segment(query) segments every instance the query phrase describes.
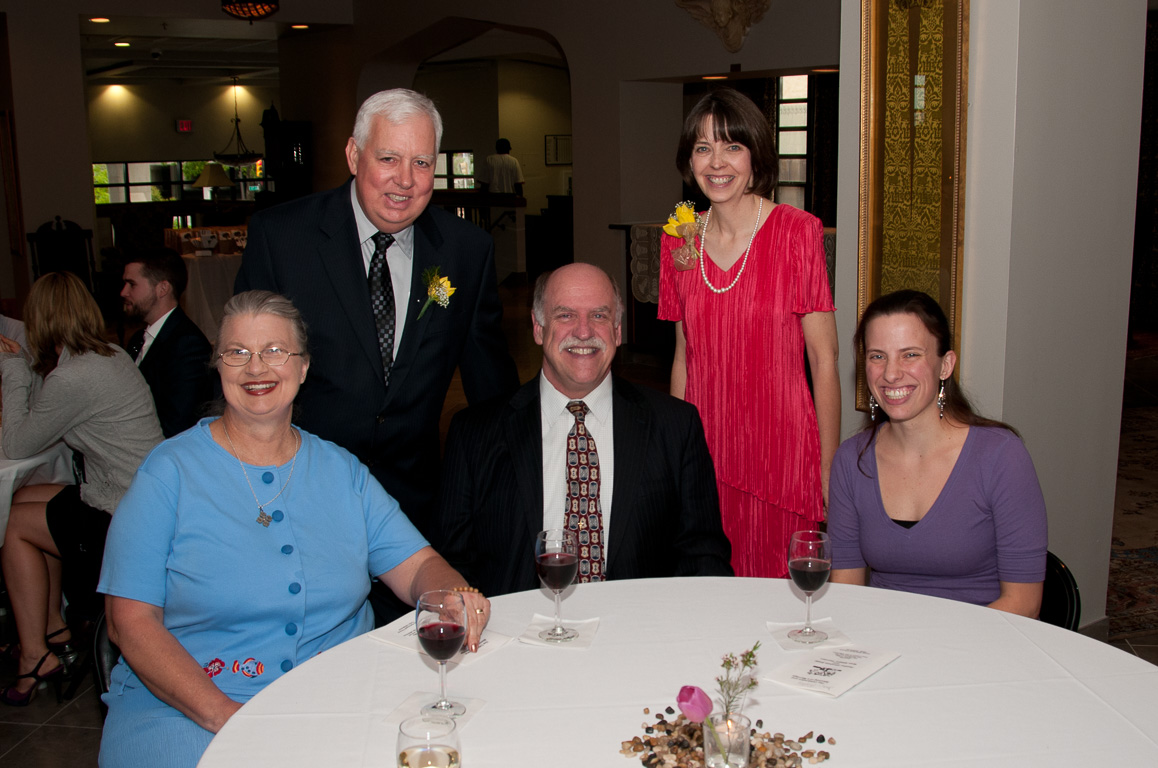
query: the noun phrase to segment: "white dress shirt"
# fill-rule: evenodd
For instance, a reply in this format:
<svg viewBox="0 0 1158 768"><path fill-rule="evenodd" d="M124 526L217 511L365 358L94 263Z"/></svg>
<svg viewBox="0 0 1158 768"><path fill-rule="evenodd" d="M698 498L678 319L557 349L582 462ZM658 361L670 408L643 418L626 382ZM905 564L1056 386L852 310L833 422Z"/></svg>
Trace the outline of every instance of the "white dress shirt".
<svg viewBox="0 0 1158 768"><path fill-rule="evenodd" d="M171 315L173 311L172 309L155 322L147 326L144 332L144 337L142 347L138 354L135 362L139 365L146 355L160 329Z"/></svg>
<svg viewBox="0 0 1158 768"><path fill-rule="evenodd" d="M561 393L540 372L539 383L541 410L543 474L543 530L564 528L568 482L566 476L566 439L575 421L575 417L566 407L572 399ZM595 389L582 399L589 409L584 421L589 435L594 440L599 461L601 483L599 493L604 535L604 564L608 562L611 503L614 485L614 448L612 380L609 374Z"/></svg>
<svg viewBox="0 0 1158 768"><path fill-rule="evenodd" d="M396 360L406 320L413 272L414 236L413 225L393 235L394 241L387 250L386 258L389 269L395 301L396 314L394 348L394 356ZM357 225L358 234L367 278L375 247L373 237L379 230L372 224L362 209L356 195L355 185L351 184L350 195Z"/></svg>

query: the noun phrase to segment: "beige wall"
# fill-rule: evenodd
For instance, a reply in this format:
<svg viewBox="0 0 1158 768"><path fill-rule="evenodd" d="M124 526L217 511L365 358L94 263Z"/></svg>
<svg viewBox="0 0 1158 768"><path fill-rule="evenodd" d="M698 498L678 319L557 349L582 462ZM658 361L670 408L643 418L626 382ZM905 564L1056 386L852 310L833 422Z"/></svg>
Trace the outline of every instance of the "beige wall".
<svg viewBox="0 0 1158 768"><path fill-rule="evenodd" d="M565 69L519 61L499 61L498 66L498 135L494 138L505 137L512 142L511 154L519 160L525 179L524 194L527 199L527 213L537 214L547 206L547 195L567 194L567 177L572 173L572 166L545 165L544 135L570 135L572 131L570 79ZM493 141L479 153L479 160L493 152Z"/></svg>
<svg viewBox="0 0 1158 768"><path fill-rule="evenodd" d="M95 85L86 87L88 130L93 162L132 162L211 159L214 152L235 152L232 137L234 108L233 87L229 85L192 86L167 82L136 85ZM237 104L242 136L249 150L264 152L264 137L261 125L262 113L272 104L277 105L277 89L237 86ZM177 118L192 119L194 127L193 133L183 134L174 130Z"/></svg>
<svg viewBox="0 0 1158 768"><path fill-rule="evenodd" d="M970 69L965 212L962 359L963 382L984 414L1009 421L1021 431L1035 463L1049 510L1051 548L1072 568L1082 592L1083 625L1104 619L1122 388L1137 172L1146 0L971 0ZM843 0L840 191L839 228L855 233L859 0ZM856 239L842 236L838 242L837 296L840 339L847 345L855 325ZM846 435L861 423L848 396L843 410ZM852 382L852 355L846 352L842 362L843 381Z"/></svg>

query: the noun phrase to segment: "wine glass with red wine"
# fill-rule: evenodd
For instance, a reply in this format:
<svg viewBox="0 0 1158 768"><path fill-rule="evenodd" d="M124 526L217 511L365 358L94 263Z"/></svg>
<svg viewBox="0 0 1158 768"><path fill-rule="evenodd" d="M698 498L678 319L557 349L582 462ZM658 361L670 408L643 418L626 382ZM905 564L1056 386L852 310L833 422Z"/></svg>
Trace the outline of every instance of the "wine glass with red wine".
<svg viewBox="0 0 1158 768"><path fill-rule="evenodd" d="M823 587L828 579L831 568L831 554L828 535L822 532L805 530L792 533L788 555L788 566L791 577L796 586L805 593L807 606L806 623L803 628L790 631L787 636L798 643L811 644L821 642L827 639L827 634L811 627L811 603L813 593Z"/></svg>
<svg viewBox="0 0 1158 768"><path fill-rule="evenodd" d="M538 533L535 546L535 561L536 571L543 584L554 593L555 609L554 627L540 632L538 637L549 642L567 642L578 636L578 631L563 626L560 616L561 592L574 581L578 571L578 550L576 537L573 531L562 529L549 529Z"/></svg>
<svg viewBox="0 0 1158 768"><path fill-rule="evenodd" d="M448 700L446 694L446 662L458 653L464 642L466 631L465 604L461 593L450 590L434 590L422 594L416 606L416 625L419 641L424 651L439 663L440 683L440 697L438 701L424 707L421 711L450 716L459 716L465 712L465 706Z"/></svg>

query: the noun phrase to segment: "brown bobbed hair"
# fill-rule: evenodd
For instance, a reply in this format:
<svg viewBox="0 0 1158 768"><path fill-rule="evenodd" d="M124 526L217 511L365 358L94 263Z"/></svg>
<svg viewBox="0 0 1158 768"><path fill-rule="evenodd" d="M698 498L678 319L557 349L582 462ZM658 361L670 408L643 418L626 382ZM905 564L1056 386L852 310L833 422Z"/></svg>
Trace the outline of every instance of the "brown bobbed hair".
<svg viewBox="0 0 1158 768"><path fill-rule="evenodd" d="M71 354L77 355L93 352L110 358L114 353L113 347L105 340L105 326L99 307L81 280L74 274L67 272L51 272L39 278L31 288L23 314L33 371L45 377L57 366L59 355L56 347L68 348Z"/></svg>
<svg viewBox="0 0 1158 768"><path fill-rule="evenodd" d="M676 155L676 166L687 185L697 186L690 162L696 142L701 138L706 138L702 132L706 119L711 121L713 140L739 143L747 148L751 154L752 177L750 191L759 196L771 199L778 182L779 160L773 133L768 121L752 101L732 88L721 87L712 90L699 100L686 117Z"/></svg>
<svg viewBox="0 0 1158 768"><path fill-rule="evenodd" d="M865 360L865 340L868 324L878 318L899 314L909 314L918 318L937 342L937 353L941 358L952 349L952 337L947 317L938 303L929 295L921 291L905 289L886 294L869 304L859 322L853 338L854 350L860 360ZM945 396L944 414L954 422L970 426L987 426L1007 429L1020 437L1016 429L1009 425L977 414L954 377L944 380ZM866 442L861 454L872 444L879 426L889 419L883 408L878 408L876 421L871 421L866 416L866 429L872 433L872 438Z"/></svg>

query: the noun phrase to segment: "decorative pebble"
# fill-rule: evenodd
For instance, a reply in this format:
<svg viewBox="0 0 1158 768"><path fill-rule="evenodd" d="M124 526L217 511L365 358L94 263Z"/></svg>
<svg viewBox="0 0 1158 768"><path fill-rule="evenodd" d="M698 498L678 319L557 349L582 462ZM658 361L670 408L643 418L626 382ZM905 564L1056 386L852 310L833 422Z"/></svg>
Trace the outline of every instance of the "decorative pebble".
<svg viewBox="0 0 1158 768"><path fill-rule="evenodd" d="M646 714L650 714L650 709L649 707L645 707L643 710L643 714L648 715Z"/></svg>
<svg viewBox="0 0 1158 768"><path fill-rule="evenodd" d="M675 713L675 710L670 706L669 706L665 708L665 710L666 714L671 715Z"/></svg>
<svg viewBox="0 0 1158 768"><path fill-rule="evenodd" d="M828 744L834 746L836 745L836 742L834 738L830 737L828 739Z"/></svg>
<svg viewBox="0 0 1158 768"><path fill-rule="evenodd" d="M799 742L805 742L813 737L813 731L809 731L806 735L798 739Z"/></svg>
<svg viewBox="0 0 1158 768"><path fill-rule="evenodd" d="M821 734L817 736L817 742L822 744L826 742L825 735Z"/></svg>

